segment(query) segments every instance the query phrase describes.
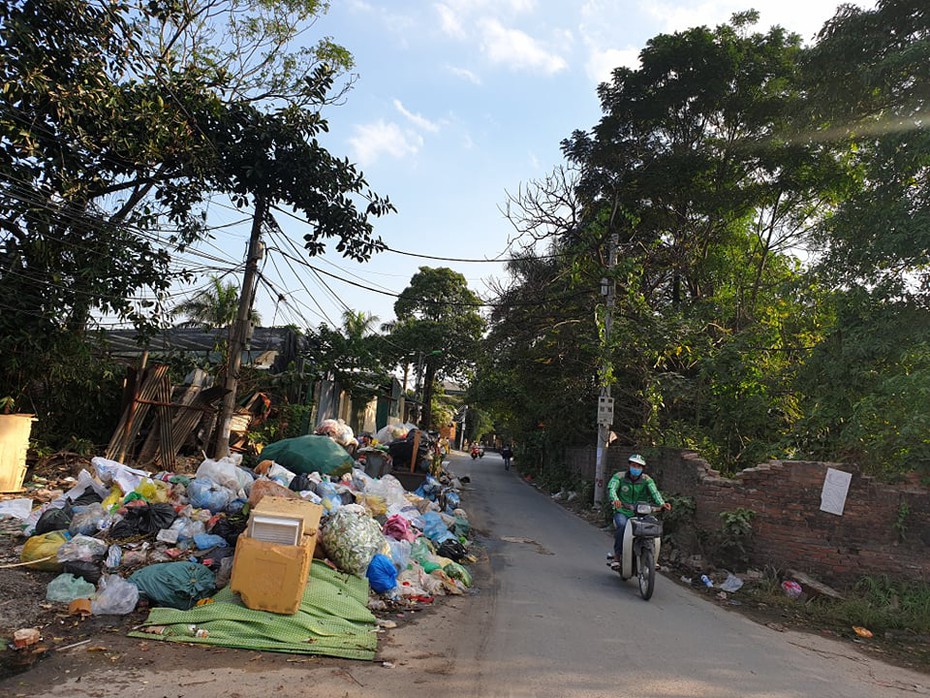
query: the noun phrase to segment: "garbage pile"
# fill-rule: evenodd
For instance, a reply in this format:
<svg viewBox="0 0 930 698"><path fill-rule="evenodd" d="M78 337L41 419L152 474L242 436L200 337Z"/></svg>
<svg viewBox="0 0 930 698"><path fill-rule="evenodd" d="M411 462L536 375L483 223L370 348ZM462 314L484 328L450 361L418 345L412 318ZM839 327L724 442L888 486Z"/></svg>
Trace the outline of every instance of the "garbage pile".
<svg viewBox="0 0 930 698"><path fill-rule="evenodd" d="M464 593L473 583L467 567L470 524L460 501L460 482L446 469L426 476L415 492L406 491L400 481L390 474L372 477L328 435L309 435L272 444L263 453L264 459L253 470L243 466L240 455L202 462L193 476L168 472L151 473L100 457L91 460L94 473L82 469L73 488L30 512L22 529L27 537L20 558L27 567L61 573L48 584L47 600L68 605L72 614L130 614L142 599L150 606L186 610L207 602L228 584L233 569L237 539L246 529L250 513L264 496L306 500L323 508L315 557L324 558L334 570L357 577L370 588L369 606L373 609L430 602L438 595Z"/></svg>

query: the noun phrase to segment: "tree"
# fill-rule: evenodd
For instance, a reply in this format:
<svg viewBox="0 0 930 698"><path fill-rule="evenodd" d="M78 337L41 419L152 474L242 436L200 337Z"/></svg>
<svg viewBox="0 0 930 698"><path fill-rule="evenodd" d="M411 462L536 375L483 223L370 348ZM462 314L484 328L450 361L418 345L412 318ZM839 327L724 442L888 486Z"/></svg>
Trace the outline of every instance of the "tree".
<svg viewBox="0 0 930 698"><path fill-rule="evenodd" d="M433 384L437 376L464 377L469 375L480 353L480 340L486 324L479 312L480 300L468 287L464 276L448 268L420 267L393 306L397 320L389 337L390 342L400 348L400 352L417 362L423 387L422 404L428 406L432 404ZM429 429L432 416L428 408L421 416L421 428Z"/></svg>
<svg viewBox="0 0 930 698"><path fill-rule="evenodd" d="M19 0L0 6L0 151L0 292L7 297L24 299L0 318L0 379L14 395L37 394L32 381L74 336L82 334L100 312L133 322L143 335L156 325L169 287L178 274L169 272L170 252L206 235L205 201L214 194L227 195L240 207L282 205L296 211L311 224L304 243L309 255L319 254L331 239L342 253L362 261L382 247L368 219L394 210L389 201L373 193L355 166L330 154L316 139L328 127L319 110L331 101L336 72L351 65L347 52L326 39L306 50L287 51L287 42L327 7L316 0L193 0L177 3L153 2L137 7L128 2L97 4L88 0Z"/></svg>
<svg viewBox="0 0 930 698"><path fill-rule="evenodd" d="M390 375L385 363L383 337L374 332L378 318L366 312L346 310L343 315L343 327L338 330L331 329L324 322L310 338L309 363L315 366L320 377L331 376L348 393L355 398L367 398L388 381Z"/></svg>
<svg viewBox="0 0 930 698"><path fill-rule="evenodd" d="M211 329L229 327L235 319L240 292L238 286L231 282L225 283L217 276L210 276L210 287L197 293L192 297L176 305L173 310L173 314L183 316L204 327ZM253 311L251 320L253 324L257 324L261 321L258 313Z"/></svg>

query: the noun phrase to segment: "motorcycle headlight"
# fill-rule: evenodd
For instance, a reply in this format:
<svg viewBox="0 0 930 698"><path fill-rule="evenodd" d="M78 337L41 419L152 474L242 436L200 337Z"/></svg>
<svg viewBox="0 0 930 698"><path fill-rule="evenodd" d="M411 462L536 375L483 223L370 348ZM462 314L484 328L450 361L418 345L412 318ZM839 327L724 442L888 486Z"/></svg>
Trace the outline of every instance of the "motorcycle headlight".
<svg viewBox="0 0 930 698"><path fill-rule="evenodd" d="M652 513L652 506L648 504L643 503L639 503L635 505L635 513L641 515L646 515Z"/></svg>

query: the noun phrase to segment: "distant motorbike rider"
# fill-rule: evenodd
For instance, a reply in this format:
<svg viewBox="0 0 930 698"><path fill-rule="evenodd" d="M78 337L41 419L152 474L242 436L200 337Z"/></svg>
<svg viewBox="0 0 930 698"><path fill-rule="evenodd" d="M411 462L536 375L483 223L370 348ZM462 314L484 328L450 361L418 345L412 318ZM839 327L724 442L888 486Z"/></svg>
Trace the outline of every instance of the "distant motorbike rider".
<svg viewBox="0 0 930 698"><path fill-rule="evenodd" d="M640 454L633 454L628 458L628 470L616 472L609 481L607 490L613 509L613 519L616 527L614 547L614 557L611 567L619 569L622 556L622 546L625 528L628 520L633 513L633 505L637 502L652 501L657 506L670 511L671 505L664 500L653 479L644 473L646 461Z"/></svg>

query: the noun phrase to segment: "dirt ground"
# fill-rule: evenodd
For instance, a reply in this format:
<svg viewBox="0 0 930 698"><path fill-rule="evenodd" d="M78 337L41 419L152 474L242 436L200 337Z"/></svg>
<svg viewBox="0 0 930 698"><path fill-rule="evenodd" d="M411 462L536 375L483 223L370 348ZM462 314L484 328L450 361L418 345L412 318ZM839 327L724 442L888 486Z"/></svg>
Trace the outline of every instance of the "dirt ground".
<svg viewBox="0 0 930 698"><path fill-rule="evenodd" d="M201 669L221 669L233 663L265 668L303 663L324 664L338 671L340 666L352 664L343 660L218 648L191 647L192 653L179 654L174 643L141 640L127 636L128 631L145 620L148 610L142 605L127 616L69 616L65 604L46 602L46 586L57 574L18 567L21 546L25 540L20 533L21 521L0 518L0 639L0 681L11 679L8 685L29 685L36 676L31 670L41 668L41 676L60 677L73 673L83 674L90 669L116 665L142 668L177 663L181 657ZM858 639L849 627L812 626L809 620L790 606L774 605L756 599L750 591L718 598L718 591L688 584L695 593L709 596L708 600L777 630L800 630L850 642L890 663L930 673L930 637L896 636L876 637L868 640ZM449 598L439 597L434 604L408 608L392 608L376 614L390 619L389 625L404 625L436 612ZM57 478L71 475L72 465L63 466L60 471L44 472L38 488L27 494L40 501L51 496L51 491L67 484ZM24 628L38 628L42 640L31 648L15 650L8 645L15 631ZM561 501L562 505L596 525L603 525L599 517L579 503ZM665 567L665 575L680 584L690 571ZM382 645L390 645L390 629L382 634ZM13 677L26 675L30 679L19 682ZM481 588L480 575L476 575L476 587Z"/></svg>

